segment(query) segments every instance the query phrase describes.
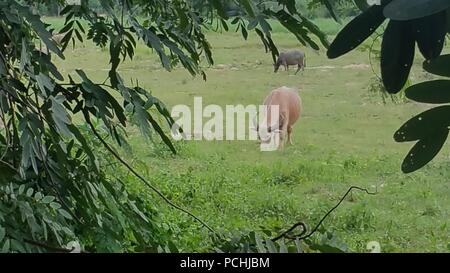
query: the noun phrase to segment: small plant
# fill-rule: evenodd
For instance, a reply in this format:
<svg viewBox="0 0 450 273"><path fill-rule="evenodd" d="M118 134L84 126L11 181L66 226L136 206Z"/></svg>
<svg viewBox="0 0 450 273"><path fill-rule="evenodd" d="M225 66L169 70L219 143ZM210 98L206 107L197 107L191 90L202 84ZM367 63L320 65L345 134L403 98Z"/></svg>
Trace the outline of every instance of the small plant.
<svg viewBox="0 0 450 273"><path fill-rule="evenodd" d="M394 104L401 104L406 103L409 101L406 97L404 92L402 91L396 94L391 94L387 92L383 84L381 79L377 76L376 75L372 76L369 83L367 87L368 93L369 98L373 98L377 100L380 99L384 105L390 102ZM409 79L405 88L406 89L410 84Z"/></svg>

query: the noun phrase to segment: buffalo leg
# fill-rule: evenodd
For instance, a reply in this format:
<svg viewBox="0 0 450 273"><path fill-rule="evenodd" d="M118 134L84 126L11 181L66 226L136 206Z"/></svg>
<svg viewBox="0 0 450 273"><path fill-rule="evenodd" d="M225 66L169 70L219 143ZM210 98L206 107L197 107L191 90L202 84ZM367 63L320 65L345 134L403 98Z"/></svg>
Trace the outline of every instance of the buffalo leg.
<svg viewBox="0 0 450 273"><path fill-rule="evenodd" d="M292 126L288 126L287 131L288 137L288 141L290 145L293 145L292 136L292 130L293 132Z"/></svg>
<svg viewBox="0 0 450 273"><path fill-rule="evenodd" d="M283 125L279 133L280 135L280 139L279 148L282 149L284 148L284 143L285 145L286 138L288 134L288 130L287 125Z"/></svg>

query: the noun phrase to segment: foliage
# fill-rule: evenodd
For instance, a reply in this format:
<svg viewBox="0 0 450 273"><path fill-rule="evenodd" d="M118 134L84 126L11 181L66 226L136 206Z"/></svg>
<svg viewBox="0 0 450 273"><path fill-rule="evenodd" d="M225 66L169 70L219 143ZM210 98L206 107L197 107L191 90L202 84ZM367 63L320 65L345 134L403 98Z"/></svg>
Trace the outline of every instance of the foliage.
<svg viewBox="0 0 450 273"><path fill-rule="evenodd" d="M119 158L112 145L127 147L125 129L135 125L148 140L158 137L175 153L175 148L165 133L164 124L171 126L173 121L163 103L137 84L130 86L122 79L118 69L124 60L133 59L138 39L156 53L163 67L169 71L179 64L193 75L201 74L206 77L199 65L204 56L209 64L213 64L211 47L203 32L213 18L218 18L223 28L228 30L228 24L236 25L245 39L252 29L259 35L266 48L274 57L278 54L267 19L276 19L291 31L300 42L316 49L318 45L309 35L314 35L326 46L327 42L325 35L293 6L285 6L282 1L271 1L258 6L249 1L233 1L233 5L225 5L220 1L212 0L197 6L194 2L178 1L143 1L135 0L99 1L104 15L99 14L83 0L80 5L65 5L65 1L12 1L0 2L0 114L2 125L0 141L1 149L1 171L0 243L5 251L17 252L54 250L74 240L79 242L84 250L113 252L132 251L154 251L168 242L168 231L157 224L158 212L138 194L131 194L117 176L108 175L106 166ZM82 42L87 38L99 48L109 48L110 68L104 83L97 83L82 69L77 70L75 75L63 75L54 63L54 57L65 59L64 51L70 43ZM55 31L30 9L34 5L57 6L65 20L64 27ZM64 36L59 45L52 35L61 32ZM154 191L158 189L147 183ZM165 123L158 122L160 116Z"/></svg>
<svg viewBox="0 0 450 273"><path fill-rule="evenodd" d="M333 42L328 51L328 57L333 58L341 56L354 49L378 29L386 19L390 19L384 32L381 47L381 73L384 86L387 92L395 94L402 90L407 82L414 59L416 42L421 53L426 60L424 70L437 75L450 76L444 72L449 63L445 56L440 56L444 45L445 37L448 31L448 17L450 5L450 1L418 0L383 0L380 5L375 5L370 7L346 25ZM420 169L434 158L443 146L448 136L448 127L450 123L444 106L430 110L418 115L407 122L395 133L395 140L399 142L412 141L418 141L405 158L401 168L406 174ZM406 89L406 96L414 101L429 103L449 103L445 93L447 81L438 80L411 86Z"/></svg>
<svg viewBox="0 0 450 273"><path fill-rule="evenodd" d="M301 241L298 239L283 239L275 242L271 237L275 236L273 231L266 230L260 234L253 231L246 234L240 234L230 238L224 238L221 240L216 242L216 252L223 253L312 253L316 252L327 253L339 253L350 252L346 245L339 240L334 233L321 230L315 238Z"/></svg>

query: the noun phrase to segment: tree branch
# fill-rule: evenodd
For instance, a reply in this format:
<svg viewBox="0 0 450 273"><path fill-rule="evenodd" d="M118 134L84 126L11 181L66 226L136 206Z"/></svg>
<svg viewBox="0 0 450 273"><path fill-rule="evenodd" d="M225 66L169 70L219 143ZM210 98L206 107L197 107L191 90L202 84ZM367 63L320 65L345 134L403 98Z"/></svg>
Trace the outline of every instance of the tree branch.
<svg viewBox="0 0 450 273"><path fill-rule="evenodd" d="M272 239L274 242L282 238L294 239L303 240L308 238L312 236L319 228L325 219L335 210L336 210L345 199L353 190L357 190L365 192L370 195L374 195L377 193L375 192L370 192L366 189L355 186L351 186L347 191L341 198L338 203L325 214L314 228L306 235L305 234L307 231L306 224L303 222L299 222L295 224L290 228L284 232ZM299 234L294 236L292 236L288 234L301 225L303 231Z"/></svg>
<svg viewBox="0 0 450 273"><path fill-rule="evenodd" d="M138 178L149 188L153 191L159 196L168 204L172 207L188 215L194 219L201 224L211 232L216 235L216 233L213 229L202 220L191 212L185 209L174 203L170 200L158 189L149 182L129 165L125 160L121 158L99 134L92 123L89 114L84 111L83 112L86 121L94 134L108 151L119 161L134 175Z"/></svg>

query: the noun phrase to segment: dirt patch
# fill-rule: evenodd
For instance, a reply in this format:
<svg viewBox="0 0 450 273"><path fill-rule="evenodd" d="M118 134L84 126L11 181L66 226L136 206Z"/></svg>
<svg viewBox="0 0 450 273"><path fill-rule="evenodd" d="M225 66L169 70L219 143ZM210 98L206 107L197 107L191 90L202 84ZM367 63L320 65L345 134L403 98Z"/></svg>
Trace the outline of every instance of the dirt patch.
<svg viewBox="0 0 450 273"><path fill-rule="evenodd" d="M341 68L346 69L367 69L371 67L367 64L351 64L349 65L344 66Z"/></svg>
<svg viewBox="0 0 450 273"><path fill-rule="evenodd" d="M214 66L213 69L220 70L222 70L230 68L230 65L224 64L218 64Z"/></svg>
<svg viewBox="0 0 450 273"><path fill-rule="evenodd" d="M323 70L330 69L334 69L337 67L333 66L312 66L308 67L307 65L306 69L319 69Z"/></svg>

